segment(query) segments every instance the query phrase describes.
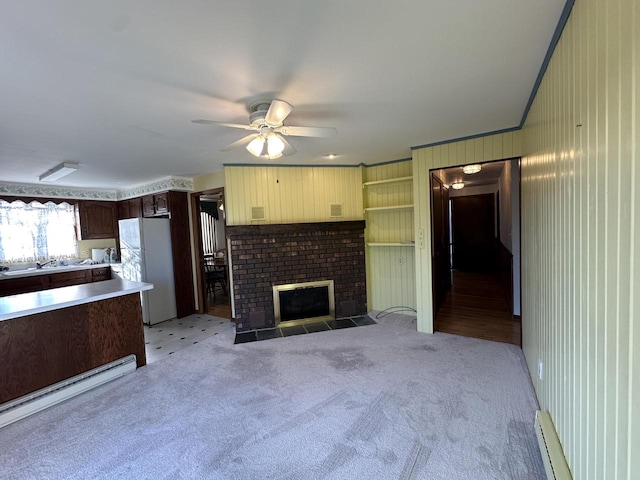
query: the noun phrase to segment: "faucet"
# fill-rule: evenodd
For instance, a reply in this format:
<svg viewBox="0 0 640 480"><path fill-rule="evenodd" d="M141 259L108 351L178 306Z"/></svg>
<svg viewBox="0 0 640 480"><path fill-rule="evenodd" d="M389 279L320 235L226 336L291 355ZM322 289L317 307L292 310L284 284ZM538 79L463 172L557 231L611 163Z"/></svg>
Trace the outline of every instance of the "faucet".
<svg viewBox="0 0 640 480"><path fill-rule="evenodd" d="M56 260L54 259L43 262L45 263L36 262L36 269L41 269L47 265L53 263L55 264Z"/></svg>

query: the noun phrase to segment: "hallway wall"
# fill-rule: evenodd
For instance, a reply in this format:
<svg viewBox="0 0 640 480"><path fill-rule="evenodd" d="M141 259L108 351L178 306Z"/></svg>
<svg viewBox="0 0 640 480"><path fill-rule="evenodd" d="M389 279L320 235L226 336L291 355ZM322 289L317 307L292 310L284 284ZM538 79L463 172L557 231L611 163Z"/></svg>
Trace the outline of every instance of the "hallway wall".
<svg viewBox="0 0 640 480"><path fill-rule="evenodd" d="M637 0L576 1L523 128L522 193L522 289L523 347L541 408L550 412L575 479L635 479L640 471L640 391L640 225L640 167L638 157L640 122L640 10ZM542 362L542 379L538 375L538 362Z"/></svg>

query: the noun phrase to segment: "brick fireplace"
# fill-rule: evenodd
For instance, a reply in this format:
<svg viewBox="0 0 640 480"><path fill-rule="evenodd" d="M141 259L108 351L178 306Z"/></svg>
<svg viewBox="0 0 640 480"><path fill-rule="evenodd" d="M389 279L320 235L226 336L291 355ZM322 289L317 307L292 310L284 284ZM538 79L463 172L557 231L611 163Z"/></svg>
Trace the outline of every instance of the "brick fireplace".
<svg viewBox="0 0 640 480"><path fill-rule="evenodd" d="M365 266L364 221L333 222L263 225L227 226L226 233L230 240L236 327L238 332L275 327L273 286L307 282L334 280L335 312L336 318L366 314L366 270Z"/></svg>

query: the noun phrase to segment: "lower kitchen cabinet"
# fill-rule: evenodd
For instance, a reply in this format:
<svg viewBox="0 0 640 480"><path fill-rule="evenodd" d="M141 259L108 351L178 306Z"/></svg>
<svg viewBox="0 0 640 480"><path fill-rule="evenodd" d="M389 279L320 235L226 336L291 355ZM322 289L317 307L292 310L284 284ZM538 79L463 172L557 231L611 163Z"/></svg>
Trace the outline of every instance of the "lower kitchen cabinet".
<svg viewBox="0 0 640 480"><path fill-rule="evenodd" d="M16 278L9 278L0 280L0 296L4 296L45 290L48 289L95 282L111 279L111 271L109 267L98 267L100 268L74 270L56 273L48 273Z"/></svg>

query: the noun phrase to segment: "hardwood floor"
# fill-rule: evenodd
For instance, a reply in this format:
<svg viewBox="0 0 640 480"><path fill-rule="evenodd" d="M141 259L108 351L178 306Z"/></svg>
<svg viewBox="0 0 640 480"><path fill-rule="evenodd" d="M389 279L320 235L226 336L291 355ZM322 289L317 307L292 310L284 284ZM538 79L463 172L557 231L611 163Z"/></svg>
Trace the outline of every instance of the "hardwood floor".
<svg viewBox="0 0 640 480"><path fill-rule="evenodd" d="M231 309L230 300L228 296L218 292L215 297L211 294L209 294L208 299L208 305L207 314L222 318L231 319Z"/></svg>
<svg viewBox="0 0 640 480"><path fill-rule="evenodd" d="M507 302L497 276L492 273L453 272L453 286L436 315L435 326L436 331L489 340L508 343L521 346L521 326L520 321L512 319Z"/></svg>

